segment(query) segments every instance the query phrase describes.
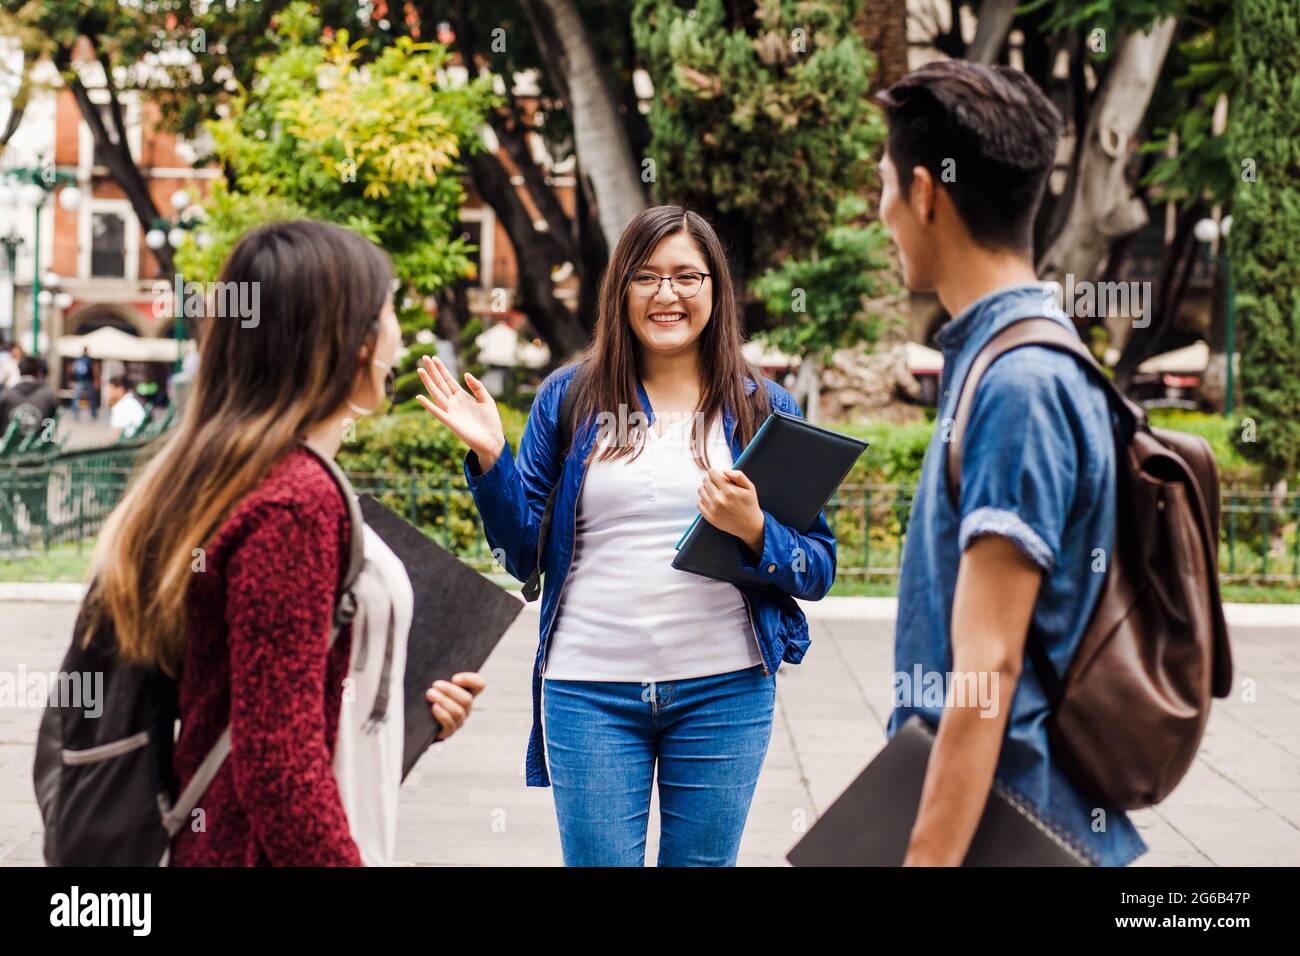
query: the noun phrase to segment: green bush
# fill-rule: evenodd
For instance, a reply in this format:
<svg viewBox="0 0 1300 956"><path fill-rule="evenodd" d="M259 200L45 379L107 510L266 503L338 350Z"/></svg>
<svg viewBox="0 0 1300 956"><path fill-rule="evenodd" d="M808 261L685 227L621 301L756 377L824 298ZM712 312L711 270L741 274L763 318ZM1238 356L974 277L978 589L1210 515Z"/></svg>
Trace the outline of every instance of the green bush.
<svg viewBox="0 0 1300 956"><path fill-rule="evenodd" d="M360 419L354 433L344 444L337 459L359 493L370 493L411 522L425 529L446 548L464 556L489 558L479 526L477 512L463 474L466 447L444 426L421 408L417 411L400 411L384 417ZM508 442L516 450L527 416L509 407L500 408Z"/></svg>
<svg viewBox="0 0 1300 956"><path fill-rule="evenodd" d="M1220 473L1222 485L1244 484L1254 487L1263 487L1264 480L1260 467L1242 456L1239 445L1235 441L1238 431L1232 420L1222 416L1172 409L1153 409L1149 414L1150 423L1156 427L1195 434L1203 438L1211 445Z"/></svg>
<svg viewBox="0 0 1300 956"><path fill-rule="evenodd" d="M345 444L338 458L359 491L372 493L466 560L486 566L491 560L463 474L464 447L454 435L422 409L360 420L354 437ZM835 531L842 567L876 569L885 575L898 567L900 547L910 512L912 487L917 483L934 424L929 420L903 424L873 423L839 426L839 430L868 441L869 445L827 507L828 520ZM1212 445L1225 483L1258 489L1262 484L1260 467L1244 459L1233 444L1233 422L1220 416L1173 410L1156 410L1151 417L1155 426L1199 434ZM1261 547L1267 552L1268 527L1254 508L1230 508L1224 523L1232 523L1242 571L1256 568ZM517 451L528 413L499 404L509 446Z"/></svg>
<svg viewBox="0 0 1300 956"><path fill-rule="evenodd" d="M1228 242L1240 326L1241 416L1256 426L1236 437L1243 454L1260 463L1269 480L1293 477L1300 468L1300 280L1300 257L1296 253L1297 233L1300 229L1300 164L1296 157L1300 136L1300 12L1294 3L1281 0L1237 0L1232 64L1239 93L1233 93L1229 137L1236 183L1232 203L1233 223Z"/></svg>

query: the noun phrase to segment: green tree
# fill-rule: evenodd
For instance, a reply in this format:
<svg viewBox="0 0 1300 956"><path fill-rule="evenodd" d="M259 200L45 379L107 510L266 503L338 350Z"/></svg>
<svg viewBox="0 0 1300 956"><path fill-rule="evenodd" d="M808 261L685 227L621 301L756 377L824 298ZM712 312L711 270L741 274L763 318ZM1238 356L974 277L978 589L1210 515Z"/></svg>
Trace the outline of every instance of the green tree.
<svg viewBox="0 0 1300 956"><path fill-rule="evenodd" d="M453 281L472 275L471 248L453 232L463 200L461 151L480 148L479 128L492 97L487 79L454 86L445 75L446 52L442 46L398 36L361 69L361 53L368 40L352 41L346 29L318 43L320 24L305 4L293 4L277 20L278 48L260 60L255 81L233 97L228 117L207 124L227 178L215 186L201 240L189 240L178 253L178 263L185 276L203 281L214 278L231 245L247 228L269 219L302 216L340 223L381 245L392 259L399 284L395 299L405 333L428 326L425 299ZM400 383L399 400L418 387L409 373Z"/></svg>
<svg viewBox="0 0 1300 956"><path fill-rule="evenodd" d="M868 203L857 197L845 197L838 205L835 224L825 232L806 259L790 257L761 275L752 283L752 291L778 323L758 336L774 348L801 357L801 380L810 391L805 411L811 421L817 419L817 383L822 365L835 350L876 341L883 327L882 316L864 311L865 300L883 295L889 261L886 252L889 240L882 223L875 221L858 225L868 212Z"/></svg>
<svg viewBox="0 0 1300 956"><path fill-rule="evenodd" d="M161 0L0 0L0 32L15 39L22 53L16 84L18 94L1 138L6 142L19 128L31 87L32 68L47 58L59 72L94 140L96 153L131 204L136 217L146 230L165 213L152 198L137 156L132 154L125 116L128 100L137 96L162 110L164 127L188 135L212 115L233 89L248 79L259 56L273 46L274 36L268 28L285 7L287 0L267 0L257 3L177 3ZM347 0L317 0L313 13L331 26L357 22L357 6ZM164 275L174 271L174 249L167 245L152 251ZM103 110L92 97L91 90L106 97Z"/></svg>
<svg viewBox="0 0 1300 956"><path fill-rule="evenodd" d="M1238 81L1229 131L1231 157L1239 173L1233 204L1233 222L1228 241L1242 334L1240 356L1244 422L1238 440L1243 455L1261 463L1270 480L1294 478L1300 468L1300 257L1296 252L1300 234L1300 65L1300 13L1295 4L1278 0L1236 0L1236 29L1232 65Z"/></svg>
<svg viewBox="0 0 1300 956"><path fill-rule="evenodd" d="M853 27L858 3L761 0L752 4L702 0L686 11L670 0L638 0L631 22L638 51L655 85L656 98L648 116L657 192L661 200L686 205L720 224L730 244L739 283L788 255L807 256L833 224L839 200L868 186L883 135L882 120L868 97L873 61Z"/></svg>

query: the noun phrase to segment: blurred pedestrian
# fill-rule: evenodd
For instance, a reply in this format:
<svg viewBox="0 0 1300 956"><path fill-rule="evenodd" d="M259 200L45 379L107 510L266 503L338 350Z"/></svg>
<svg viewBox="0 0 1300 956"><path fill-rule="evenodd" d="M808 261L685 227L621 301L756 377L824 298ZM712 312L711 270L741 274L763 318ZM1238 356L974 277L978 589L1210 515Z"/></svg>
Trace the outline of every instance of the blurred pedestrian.
<svg viewBox="0 0 1300 956"><path fill-rule="evenodd" d="M0 394L0 433L6 431L12 421L18 421L21 434L29 435L52 423L56 418L59 405L58 398L45 382L45 365L38 357L27 356L17 362L19 377L15 384Z"/></svg>
<svg viewBox="0 0 1300 956"><path fill-rule="evenodd" d="M99 406L99 395L94 386L94 367L87 349L83 347L82 355L76 358L72 364L71 375L73 386L72 408L74 420L80 420L81 400L84 395L87 399L92 420L97 419Z"/></svg>
<svg viewBox="0 0 1300 956"><path fill-rule="evenodd" d="M142 427L148 416L144 406L135 395L130 379L123 373L110 378L107 390L107 397L110 408L110 425L113 440L122 437L130 438Z"/></svg>

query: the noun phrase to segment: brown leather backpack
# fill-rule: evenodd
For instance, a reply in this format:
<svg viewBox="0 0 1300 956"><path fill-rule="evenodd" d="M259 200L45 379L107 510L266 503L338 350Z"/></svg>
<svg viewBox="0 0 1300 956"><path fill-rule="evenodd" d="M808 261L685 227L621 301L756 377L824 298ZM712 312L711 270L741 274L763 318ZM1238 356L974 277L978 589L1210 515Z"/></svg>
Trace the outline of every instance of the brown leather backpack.
<svg viewBox="0 0 1300 956"><path fill-rule="evenodd" d="M962 455L961 443L981 376L998 357L1013 349L1033 344L1073 354L1105 391L1119 420L1117 430L1116 534L1101 595L1063 678L1054 670L1041 635L1031 629L1025 647L1049 701L1049 742L1053 755L1079 789L1101 802L1126 810L1150 806L1163 800L1184 776L1196 754L1209 713L1211 697L1226 697L1232 686L1231 657L1219 589L1217 567L1219 496L1217 467L1208 443L1198 436L1149 427L1144 409L1121 394L1072 330L1051 319L1037 318L1018 321L998 334L977 354L959 395L946 462L948 493L958 511Z"/></svg>

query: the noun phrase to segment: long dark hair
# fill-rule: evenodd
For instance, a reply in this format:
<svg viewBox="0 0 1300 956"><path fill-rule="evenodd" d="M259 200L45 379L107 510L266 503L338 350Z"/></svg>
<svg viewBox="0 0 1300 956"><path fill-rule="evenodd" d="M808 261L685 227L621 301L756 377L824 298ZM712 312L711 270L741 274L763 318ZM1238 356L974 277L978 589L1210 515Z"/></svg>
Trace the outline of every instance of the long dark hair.
<svg viewBox="0 0 1300 956"><path fill-rule="evenodd" d="M255 322L211 314L203 319L199 370L181 422L133 483L105 525L95 555L91 612L111 616L123 658L175 672L185 649L185 615L193 549L205 546L235 504L260 483L272 466L292 449L306 430L344 405L356 382L359 352L373 350L392 275L388 257L373 243L338 226L312 221L283 221L255 228L237 242L225 262L219 281L250 293L257 289Z"/></svg>
<svg viewBox="0 0 1300 956"><path fill-rule="evenodd" d="M743 356L740 310L725 251L712 225L704 217L674 205L649 207L632 220L621 235L601 282L595 335L590 345L571 363L586 366L578 385L569 434L579 434L579 425L604 412L617 415L620 407L626 408L628 421L638 412L644 414L637 391L636 340L630 326L626 303L630 275L642 267L663 239L681 233L688 235L702 254L711 277L713 299L711 316L700 337L701 398L691 435L694 458L700 469L710 468L702 423L712 423L725 404L731 408L741 445L749 441L772 409L762 376ZM643 422L617 435L598 455L599 460L638 456L644 446L646 429ZM744 380L747 375L758 385L752 396L745 393ZM587 462L598 456L594 443Z"/></svg>

